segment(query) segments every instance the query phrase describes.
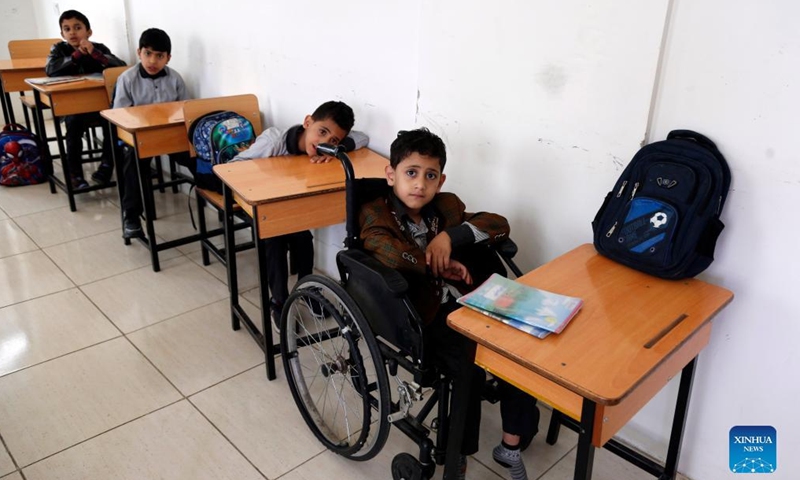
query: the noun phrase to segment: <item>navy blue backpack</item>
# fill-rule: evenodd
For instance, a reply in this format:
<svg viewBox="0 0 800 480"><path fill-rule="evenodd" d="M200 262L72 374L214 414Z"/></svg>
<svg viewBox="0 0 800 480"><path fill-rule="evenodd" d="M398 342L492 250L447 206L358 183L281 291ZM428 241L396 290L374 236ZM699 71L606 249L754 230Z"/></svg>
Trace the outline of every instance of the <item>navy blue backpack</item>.
<svg viewBox="0 0 800 480"><path fill-rule="evenodd" d="M593 222L594 244L599 253L626 266L663 278L678 279L693 277L707 268L713 261L716 242L724 226L719 217L723 208L731 182L731 174L726 161L713 142L701 134L688 130L675 130L668 134L667 139L644 146L638 151L606 197Z"/></svg>

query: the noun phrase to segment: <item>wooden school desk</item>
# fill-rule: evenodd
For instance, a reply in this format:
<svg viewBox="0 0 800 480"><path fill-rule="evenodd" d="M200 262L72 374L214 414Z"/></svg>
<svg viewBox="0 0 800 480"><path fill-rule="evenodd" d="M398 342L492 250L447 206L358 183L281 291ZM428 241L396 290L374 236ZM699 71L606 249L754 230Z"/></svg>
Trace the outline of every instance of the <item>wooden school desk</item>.
<svg viewBox="0 0 800 480"><path fill-rule="evenodd" d="M612 448L614 452L662 479L674 479L685 420L696 357L709 341L713 317L734 297L730 291L696 279L673 281L659 279L625 267L597 254L592 244L585 244L519 278L521 283L554 292L582 298L585 305L563 332L538 339L464 307L448 317L450 326L478 343L476 363L552 406L580 423L578 448L574 478L584 480L591 478L594 448L604 446L674 375L682 374L666 465L656 472L645 468L639 460Z"/></svg>
<svg viewBox="0 0 800 480"><path fill-rule="evenodd" d="M137 161L135 164L138 174L145 215L145 238L139 238L150 251L153 270L157 272L161 269L157 252L200 240L201 236L197 234L163 243L157 243L154 226L155 212L152 184L149 175L149 162L143 164L137 160L148 159L155 156L189 151L189 145L183 115L183 101L161 103L104 110L100 112L102 117L106 119L112 127L111 137L114 144L116 138L134 148ZM121 201L124 188L122 160L115 150L114 157L115 167ZM171 186L187 182L187 179L173 179L163 185Z"/></svg>
<svg viewBox="0 0 800 480"><path fill-rule="evenodd" d="M113 182L102 185L94 185L77 191L73 189L70 180L62 131L58 116L97 112L109 108L109 103L104 82L101 77L97 79L86 79L78 81L45 85L35 83L27 78L26 83L33 89L37 107L36 119L37 131L43 138L45 130L41 106L46 105L52 109L53 121L56 133L58 152L61 159L64 181L51 174L50 176L51 192L55 193L54 185L67 192L71 212L76 211L76 206L74 197L75 193L82 193L111 187L117 184Z"/></svg>
<svg viewBox="0 0 800 480"><path fill-rule="evenodd" d="M10 93L30 90L32 88L25 81L26 78L40 77L45 77L45 72L46 58L25 58L27 59L0 60L0 81L2 84L2 96L0 100L2 104L4 120L6 124L15 123L15 118L12 103L11 105Z"/></svg>
<svg viewBox="0 0 800 480"><path fill-rule="evenodd" d="M224 182L225 214L225 242L233 328L238 331L240 320L265 353L268 380L276 378L274 357L279 351L279 346L273 343L269 306L269 294L265 267L264 240L276 236L343 223L345 219L345 175L341 163L335 159L325 164L312 164L307 156L284 156L246 161L235 162L214 166L214 173ZM260 294L262 335L239 304L234 245L232 228L233 220L232 205L235 200L253 219L258 263ZM374 152L363 148L349 154L355 173L355 178L372 178L385 177L384 169L389 160Z"/></svg>

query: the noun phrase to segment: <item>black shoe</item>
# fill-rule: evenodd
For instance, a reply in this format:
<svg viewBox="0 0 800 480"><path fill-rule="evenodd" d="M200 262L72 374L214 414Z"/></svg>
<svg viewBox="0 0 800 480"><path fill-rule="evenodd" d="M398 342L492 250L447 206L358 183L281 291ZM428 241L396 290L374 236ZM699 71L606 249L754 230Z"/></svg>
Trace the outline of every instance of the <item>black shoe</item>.
<svg viewBox="0 0 800 480"><path fill-rule="evenodd" d="M322 305L321 302L313 298L309 298L308 304L311 312L315 319L319 321L332 316L331 312ZM322 289L314 287L310 289L312 291L322 296Z"/></svg>
<svg viewBox="0 0 800 480"><path fill-rule="evenodd" d="M280 326L282 311L282 305L279 304L271 300L269 306L270 312L270 316L273 330L276 334L280 334Z"/></svg>
<svg viewBox="0 0 800 480"><path fill-rule="evenodd" d="M143 231L140 219L138 216L126 216L123 221L123 238L128 239L137 238L143 236Z"/></svg>
<svg viewBox="0 0 800 480"><path fill-rule="evenodd" d="M73 190L78 190L82 189L90 187L89 186L89 185L83 177L79 176L71 176L70 180L71 184Z"/></svg>
<svg viewBox="0 0 800 480"><path fill-rule="evenodd" d="M91 176L92 180L98 184L105 184L110 183L113 172L113 166L110 164L101 164L97 169Z"/></svg>

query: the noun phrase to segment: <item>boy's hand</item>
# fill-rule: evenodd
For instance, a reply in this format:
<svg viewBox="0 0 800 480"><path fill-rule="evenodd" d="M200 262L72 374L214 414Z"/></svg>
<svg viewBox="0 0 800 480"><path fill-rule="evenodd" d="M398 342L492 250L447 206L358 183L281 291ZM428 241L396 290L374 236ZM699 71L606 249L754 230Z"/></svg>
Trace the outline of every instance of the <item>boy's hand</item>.
<svg viewBox="0 0 800 480"><path fill-rule="evenodd" d="M426 251L426 263L431 269L434 276L442 276L442 272L449 267L451 261L450 257L452 250L451 237L445 232L440 232L428 245Z"/></svg>
<svg viewBox="0 0 800 480"><path fill-rule="evenodd" d="M317 155L310 157L311 164L312 163L326 163L334 159L333 158L333 157L321 155Z"/></svg>
<svg viewBox="0 0 800 480"><path fill-rule="evenodd" d="M468 285L472 284L472 278L466 267L460 262L456 260L450 260L449 267L441 271L441 277L449 280L458 281L463 281Z"/></svg>
<svg viewBox="0 0 800 480"><path fill-rule="evenodd" d="M81 52L85 54L90 55L94 49L94 47L92 43L87 39L83 39L79 44L79 48Z"/></svg>

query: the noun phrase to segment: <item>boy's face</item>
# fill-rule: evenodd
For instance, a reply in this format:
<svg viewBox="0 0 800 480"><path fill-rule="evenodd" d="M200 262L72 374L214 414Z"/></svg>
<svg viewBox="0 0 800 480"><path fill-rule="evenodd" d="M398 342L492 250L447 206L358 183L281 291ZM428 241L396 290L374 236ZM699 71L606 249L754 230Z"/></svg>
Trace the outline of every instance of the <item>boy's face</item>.
<svg viewBox="0 0 800 480"><path fill-rule="evenodd" d="M155 75L162 71L171 58L170 54L166 52L155 51L147 47L144 47L137 50L137 55L142 65L149 75Z"/></svg>
<svg viewBox="0 0 800 480"><path fill-rule="evenodd" d="M317 156L316 150L316 146L321 143L325 143L337 145L347 136L348 132L343 129L332 119L313 120L311 116L307 115L304 121L303 126L305 130L300 139L300 147L305 153L311 157Z"/></svg>
<svg viewBox="0 0 800 480"><path fill-rule="evenodd" d="M82 41L88 39L92 34L91 30L86 28L84 24L78 19L73 18L71 19L64 19L61 24L61 35L64 40L72 46L77 49Z"/></svg>
<svg viewBox="0 0 800 480"><path fill-rule="evenodd" d="M405 158L394 169L388 165L385 170L388 184L392 186L395 194L409 210L410 214L415 215L419 213L420 209L429 203L440 190L445 180L446 176L442 174L439 159L434 157L424 156L415 152Z"/></svg>

